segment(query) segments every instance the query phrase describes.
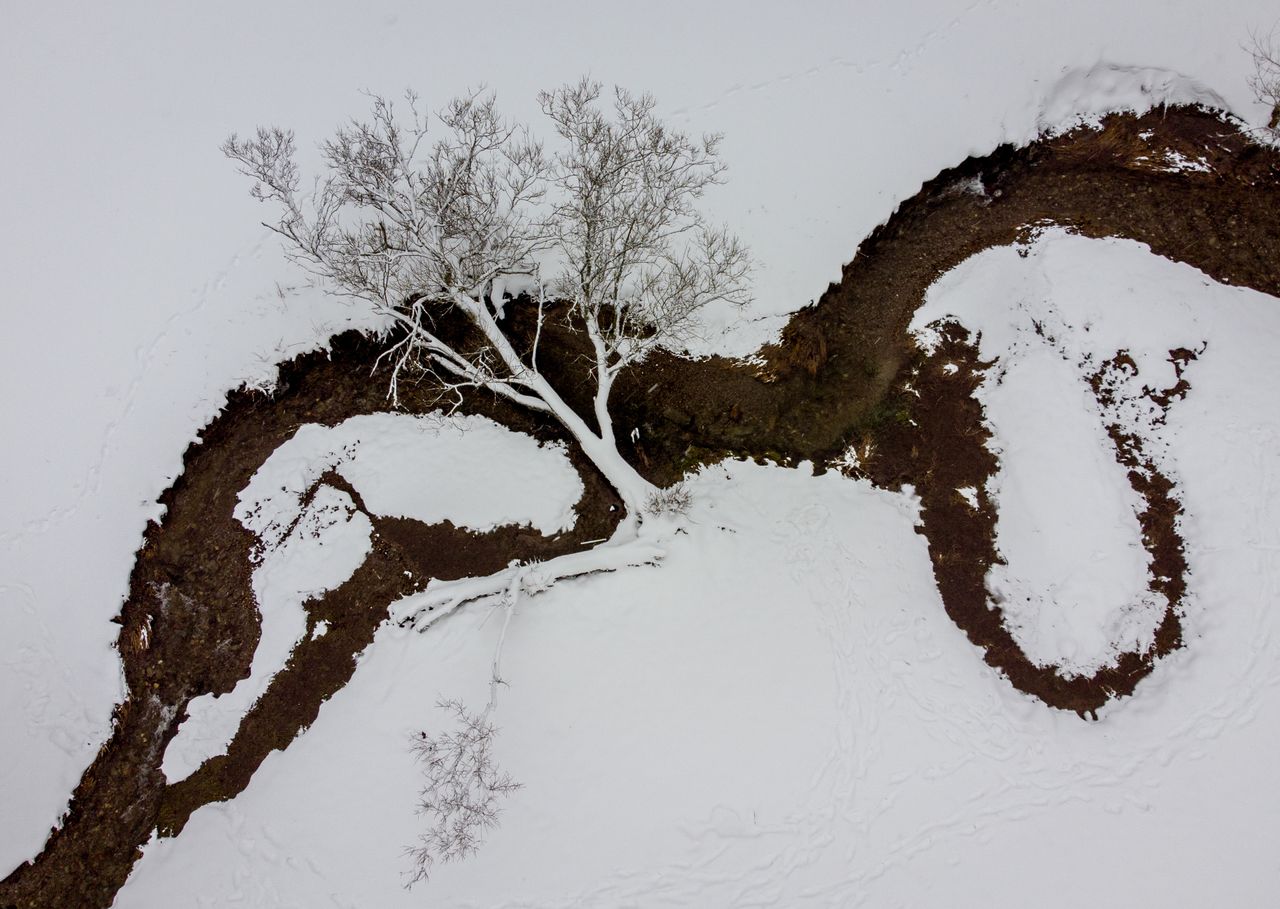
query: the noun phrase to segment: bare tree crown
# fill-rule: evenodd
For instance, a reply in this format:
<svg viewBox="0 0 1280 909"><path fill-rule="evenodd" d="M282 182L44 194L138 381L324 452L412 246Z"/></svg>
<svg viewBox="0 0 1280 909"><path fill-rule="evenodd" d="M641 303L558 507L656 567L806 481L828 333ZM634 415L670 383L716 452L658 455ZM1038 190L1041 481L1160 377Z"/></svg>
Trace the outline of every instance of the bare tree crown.
<svg viewBox="0 0 1280 909"><path fill-rule="evenodd" d="M601 85L583 79L578 84L540 95L538 100L566 146L555 159L556 204L551 222L565 265L554 287L575 309L602 353L597 367L615 371L643 357L655 344L686 339L699 309L715 301L746 302L746 250L727 230L707 225L696 204L708 187L720 182L725 168L718 156L720 136L711 134L695 140L667 128L654 114L654 97L614 89L611 118L600 106Z"/></svg>
<svg viewBox="0 0 1280 909"><path fill-rule="evenodd" d="M441 296L458 291L471 292L503 270L523 268L534 251L546 246L545 225L532 214L544 191L546 163L540 146L498 115L493 97L472 93L455 101L436 115L445 135L424 150L429 122L420 112L415 94L406 94L409 117L401 123L391 102L375 96L370 122L353 121L320 146L329 176L317 181L306 213L298 193L299 181L293 132L260 128L255 139L241 140L233 134L223 145L223 152L238 163L242 172L255 179L254 197L280 204L283 216L271 228L282 235L293 258L343 291L358 297L395 305L414 293Z"/></svg>
<svg viewBox="0 0 1280 909"><path fill-rule="evenodd" d="M474 92L454 101L436 115L443 136L427 148L429 118L421 113L416 95L406 94L408 116L402 121L389 100L374 96L371 120L353 121L320 146L328 175L316 181L307 200L300 195L293 132L261 127L254 138L242 140L233 134L223 145L223 151L254 181L253 196L279 206L279 221L266 225L284 238L286 254L312 274L330 292L366 302L401 326L404 338L386 353L394 362L392 393L404 368L412 365L439 374L449 386L519 384L520 364L501 345L482 310L485 289L498 275L529 270L534 254L550 245L545 221L537 209L545 190L547 164L540 145L498 115L493 97ZM478 351L462 352L434 334L431 309L461 307L491 343Z"/></svg>

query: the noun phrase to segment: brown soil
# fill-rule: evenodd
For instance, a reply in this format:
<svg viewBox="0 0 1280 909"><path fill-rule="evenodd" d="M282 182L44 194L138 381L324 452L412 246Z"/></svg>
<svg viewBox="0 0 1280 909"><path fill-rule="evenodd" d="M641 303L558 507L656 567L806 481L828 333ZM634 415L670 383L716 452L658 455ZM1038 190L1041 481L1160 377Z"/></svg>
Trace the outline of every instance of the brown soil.
<svg viewBox="0 0 1280 909"><path fill-rule="evenodd" d="M946 609L1017 686L1056 706L1092 710L1100 688L1062 687L1051 671L1022 668L995 612L986 608L985 570L997 556L990 538L995 515L985 498L975 513L953 491L960 486L981 487L996 465L982 446L980 409L970 396L982 372L958 334L947 341L962 371L945 379L915 349L905 330L929 285L942 273L984 248L1014 242L1032 225L1057 222L1089 236L1120 236L1147 242L1156 253L1187 262L1219 280L1280 294L1280 159L1213 115L1191 108L1109 118L1102 132L1084 131L969 160L931 180L861 244L842 277L815 305L797 313L762 369L716 358L695 362L663 354L620 378L614 396L617 426L640 428L642 441L624 452L653 479L666 484L696 464L731 454L823 463L859 440L883 446L872 467L878 481L932 490L925 527ZM167 787L158 764L192 697L230 690L248 671L260 629L249 582L253 539L232 518L236 495L268 455L305 422L334 424L355 414L386 409L383 384L367 377L377 346L348 334L335 339L331 355L310 355L284 365L274 397L239 390L186 454L183 474L161 498L167 514L145 534L118 622L128 697L116 710L112 736L85 772L67 814L38 857L0 881L0 907L109 906L153 829L176 833L197 806L241 792L262 759L316 719L322 703L346 682L391 602L418 581L486 571L512 559L549 555L608 534L612 496L585 464L577 464L588 486L575 533L551 540L513 530L478 537L452 528L379 520L375 553L353 580L308 606L309 622L330 621L328 634L302 643L243 724L227 755L211 761L184 783ZM1144 526L1173 610L1185 565L1176 538L1176 496L1137 448L1116 437L1118 454L1149 504ZM553 330L544 337L545 363L564 364L552 378L581 412L589 412L573 335ZM556 427L479 394L465 408L544 439L557 438ZM909 411L920 427L916 439L903 432L902 382L914 372L938 397ZM1171 173L1158 169L1166 148L1209 161L1213 172ZM425 411L434 404L428 388L402 390L406 410ZM1156 651L1177 645L1172 628L1157 643ZM515 306L516 330L530 319Z"/></svg>

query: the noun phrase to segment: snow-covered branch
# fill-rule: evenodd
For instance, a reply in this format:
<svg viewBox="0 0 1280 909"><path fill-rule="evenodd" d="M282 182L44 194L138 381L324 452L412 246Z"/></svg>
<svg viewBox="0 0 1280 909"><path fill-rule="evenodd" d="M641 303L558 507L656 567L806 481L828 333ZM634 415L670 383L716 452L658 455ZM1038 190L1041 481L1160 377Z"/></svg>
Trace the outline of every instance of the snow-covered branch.
<svg viewBox="0 0 1280 909"><path fill-rule="evenodd" d="M629 567L659 564L665 553L668 534L653 532L651 521L644 534L620 541L616 539L592 549L560 556L546 561L524 565L517 564L487 576L432 582L425 591L408 596L391 607L391 617L401 625L421 631L464 604L483 602L502 602L521 595L532 595L547 589L560 580L597 573L617 571Z"/></svg>

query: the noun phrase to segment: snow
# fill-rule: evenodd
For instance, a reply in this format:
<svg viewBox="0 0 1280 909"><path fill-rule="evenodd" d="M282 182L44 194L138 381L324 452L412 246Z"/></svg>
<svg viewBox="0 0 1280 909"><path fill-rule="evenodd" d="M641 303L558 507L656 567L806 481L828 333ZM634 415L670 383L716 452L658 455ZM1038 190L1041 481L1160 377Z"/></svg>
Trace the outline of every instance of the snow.
<svg viewBox="0 0 1280 909"><path fill-rule="evenodd" d="M1212 167L1202 158L1191 158L1174 150L1165 150L1165 165L1163 169L1168 172L1197 172L1208 173L1212 172Z"/></svg>
<svg viewBox="0 0 1280 909"><path fill-rule="evenodd" d="M1071 674L1091 674L1123 651L1144 649L1164 613L1164 601L1146 591L1149 556L1143 548L1138 516L1144 502L1129 484L1126 469L1117 462L1096 406L1090 407L1091 393L1079 373L1054 350L1043 347L1013 356L1001 372L1002 383L981 394L1002 460L1001 469L988 490L1000 505L996 543L1008 564L995 566L987 583L1022 649L1038 665L1061 665Z"/></svg>
<svg viewBox="0 0 1280 909"><path fill-rule="evenodd" d="M1106 114L1119 110L1131 110L1137 113L1144 113L1156 107L1173 104L1196 104L1212 110L1230 110L1230 105L1221 95L1194 79L1168 69L1101 63L1088 67L1066 71L1047 95L1036 122L1037 131L1054 135L1082 126L1097 126Z"/></svg>
<svg viewBox="0 0 1280 909"><path fill-rule="evenodd" d="M358 92L416 86L433 105L474 83L488 82L510 113L536 122L534 92L584 74L656 93L662 115L691 132L723 131L729 182L707 196L712 216L739 231L756 256L756 304L707 343L743 354L781 327L781 316L819 296L864 235L938 170L1081 113L1133 101L1133 73L1160 71L1146 84L1195 93L1208 86L1246 120L1265 119L1244 83L1252 63L1238 45L1250 26L1274 19L1272 4L1080 0L1067 15L1032 0L918 0L878 7L833 3L794 8L680 3L562 5L554 18L535 5L256 4L215 4L24 5L10 10L0 41L0 115L16 137L0 153L6 216L0 224L6 325L0 336L0 419L9 440L0 457L0 712L6 739L0 769L0 870L35 854L106 734L121 687L113 623L144 526L181 465L182 452L238 382L269 383L276 360L319 346L331 331L368 322L359 312L305 285L258 222L264 215L215 148L229 132L272 121L296 127L303 150L367 104ZM1122 767L1082 752L1085 766L1114 770L1105 813L1093 793L1062 807L1073 788L1021 789L1025 804L988 803L981 821L993 852L1017 859L1032 843L1066 850L1071 874L1032 855L985 876L956 870L990 868L954 831L977 823L958 807L917 857L874 880L881 903L1023 903L1028 892L1109 902L1123 880L1143 881L1143 900L1257 903L1253 889L1273 860L1238 831L1271 829L1277 809L1258 764L1275 742L1273 626L1264 607L1274 599L1277 537L1271 480L1277 432L1266 384L1275 325L1262 306L1239 301L1221 304L1240 331L1220 344L1216 369L1197 363L1193 398L1174 407L1168 437L1200 440L1176 458L1188 511L1200 636L1117 715L1167 714L1163 751L1142 730L1096 734L1063 724L1071 736L1111 736ZM929 747L964 718L1022 730L1014 743L990 743L990 751L1048 748L1061 721L1013 700L993 681L1001 705L992 716L945 690L934 701L958 712L915 734ZM463 641L466 612L455 622L396 646L411 665L423 640ZM1091 830L1152 838L1152 848L1102 853ZM643 608L695 611L663 581ZM1095 104L1091 70L1131 87ZM1162 679L1189 666L1174 704L1163 698ZM772 642L730 675L763 672ZM930 632L950 647L965 646L946 623ZM602 663L613 693L631 678ZM651 652L664 655L675 633L665 625ZM1209 842L1215 865L1208 873L1194 845ZM611 594L626 584L608 579L582 585ZM704 600L730 606L716 591L695 585ZM1018 825L1002 810L1049 819ZM408 721L386 718L390 743ZM386 838L407 843L411 820ZM1161 757L1146 772L1132 755ZM659 765L674 751L645 751ZM823 698L816 688L793 703Z"/></svg>
<svg viewBox="0 0 1280 909"><path fill-rule="evenodd" d="M548 535L572 528L575 518L573 508L582 495L583 485L561 446L544 445L481 416L432 414L421 416L385 413L353 417L336 426L304 425L263 464L240 495L235 517L260 539L252 588L262 616L260 640L254 654L250 675L224 696L204 695L190 702L187 717L166 749L162 769L170 783L185 778L209 758L225 752L244 714L260 697L306 631L304 603L348 581L371 551L373 524L346 493L320 481L332 469L350 483L374 517L410 517L428 524L449 520L459 527L482 532L503 525L530 525ZM316 637L327 630L317 624Z"/></svg>
<svg viewBox="0 0 1280 909"><path fill-rule="evenodd" d="M429 524L446 521L475 532L485 532L505 524L528 524L548 536L572 527L576 517L573 508L583 493L582 483L561 445L542 445L483 416L435 413L422 416L388 413L356 416L333 428L315 424L304 426L272 455L241 494L235 517L271 547L295 521L304 495L326 471L334 470L358 490L369 511L376 516L410 518Z"/></svg>
<svg viewBox="0 0 1280 909"><path fill-rule="evenodd" d="M542 904L557 894L589 904L624 904L687 892L679 867L713 857L729 843L788 839L788 831L804 832L845 784L850 770L834 759L851 718L870 728L872 715L847 715L862 696L839 663L860 645L852 623L890 621L911 631L884 655L885 660L921 645L901 602L936 603L922 539L912 532L916 510L902 497L829 476L737 463L708 471L692 484L697 502L691 532L659 568L565 583L518 609L506 641L498 758L525 787L508 801L502 825L475 862L445 867L424 888L404 892L402 847L412 842L421 825L411 809L419 775L407 752L407 734L438 719L433 703L442 696L484 703L488 660L500 628L480 610L465 611L421 637L386 625L358 669L356 679L323 708L321 719L284 753L271 758L235 805L197 811L180 841L154 843L118 905L150 906L165 893L200 893L211 905L239 899L252 903L308 904L323 896L341 904L415 905L426 899L450 905ZM351 823L351 837L306 836L331 811ZM335 778L351 781L331 800L310 797ZM284 879L275 861L304 853L309 858ZM277 845L242 856L246 840ZM801 854L817 846L806 839L794 848ZM175 875L195 875L174 891ZM224 876L200 870L223 864Z"/></svg>

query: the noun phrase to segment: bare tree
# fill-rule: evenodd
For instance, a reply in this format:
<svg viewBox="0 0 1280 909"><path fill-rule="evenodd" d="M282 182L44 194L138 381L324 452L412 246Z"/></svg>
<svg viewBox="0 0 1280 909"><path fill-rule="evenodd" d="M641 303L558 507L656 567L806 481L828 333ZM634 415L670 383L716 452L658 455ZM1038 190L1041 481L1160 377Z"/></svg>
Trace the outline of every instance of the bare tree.
<svg viewBox="0 0 1280 909"><path fill-rule="evenodd" d="M687 337L697 311L713 301L745 301L746 253L734 237L706 225L695 207L700 195L723 174L715 136L696 142L663 126L655 116L653 98L616 91L612 119L598 108L599 87L586 81L541 95L541 101L566 147L550 161L528 132L498 115L493 97L472 92L437 113L441 136L428 145L429 121L410 92L403 120L387 100L374 96L371 120L353 121L320 146L327 172L303 198L293 132L263 127L250 140L231 136L222 149L254 182L254 197L276 205L281 216L267 226L283 238L287 254L331 293L367 303L401 329L382 357L391 363L390 396L397 401L398 381L408 371L430 373L444 389L484 388L559 420L624 499L633 531L654 489L619 454L607 405L617 373L646 356L656 345ZM540 305L532 349L522 356L500 324L502 302L494 284L514 275L539 275L542 260L557 256L564 265L554 287L570 305L571 323L588 334L595 352L594 428L568 405L537 367L545 308ZM438 320L447 313L461 313L479 339L465 347L438 331Z"/></svg>
<svg viewBox="0 0 1280 909"><path fill-rule="evenodd" d="M1280 37L1274 29L1265 36L1256 31L1252 33L1248 48L1253 58L1254 72L1248 81L1257 101L1269 106L1271 110L1266 128L1273 136L1280 132Z"/></svg>
<svg viewBox="0 0 1280 909"><path fill-rule="evenodd" d="M525 128L501 118L491 95L472 92L444 107L432 122L409 92L403 119L385 98L374 96L370 120L350 122L319 147L327 172L303 195L293 132L263 127L249 140L231 136L222 149L254 183L253 196L278 208L279 218L266 226L282 236L287 255L332 293L367 304L398 328L379 361L391 364L390 397L398 402L399 380L407 373L430 375L445 393L480 387L559 420L620 495L628 513L613 538L595 549L537 565L512 567L487 578L432 584L403 619L422 627L466 601L507 596L513 582L532 593L564 577L658 561L670 518L644 514L656 491L619 453L607 403L617 374L662 344L687 338L699 310L714 301L745 301L747 255L734 236L706 224L696 208L701 195L723 175L716 136L695 141L664 126L655 115L653 98L615 91L611 115L598 108L600 86L584 81L539 96L564 147L550 159ZM513 275L539 276L547 259L561 263L554 289L568 305L570 326L586 333L594 350L594 418L590 423L569 406L537 366L546 308L541 294L532 347L522 353L504 331L500 287ZM471 330L464 344L438 326L459 314Z"/></svg>

